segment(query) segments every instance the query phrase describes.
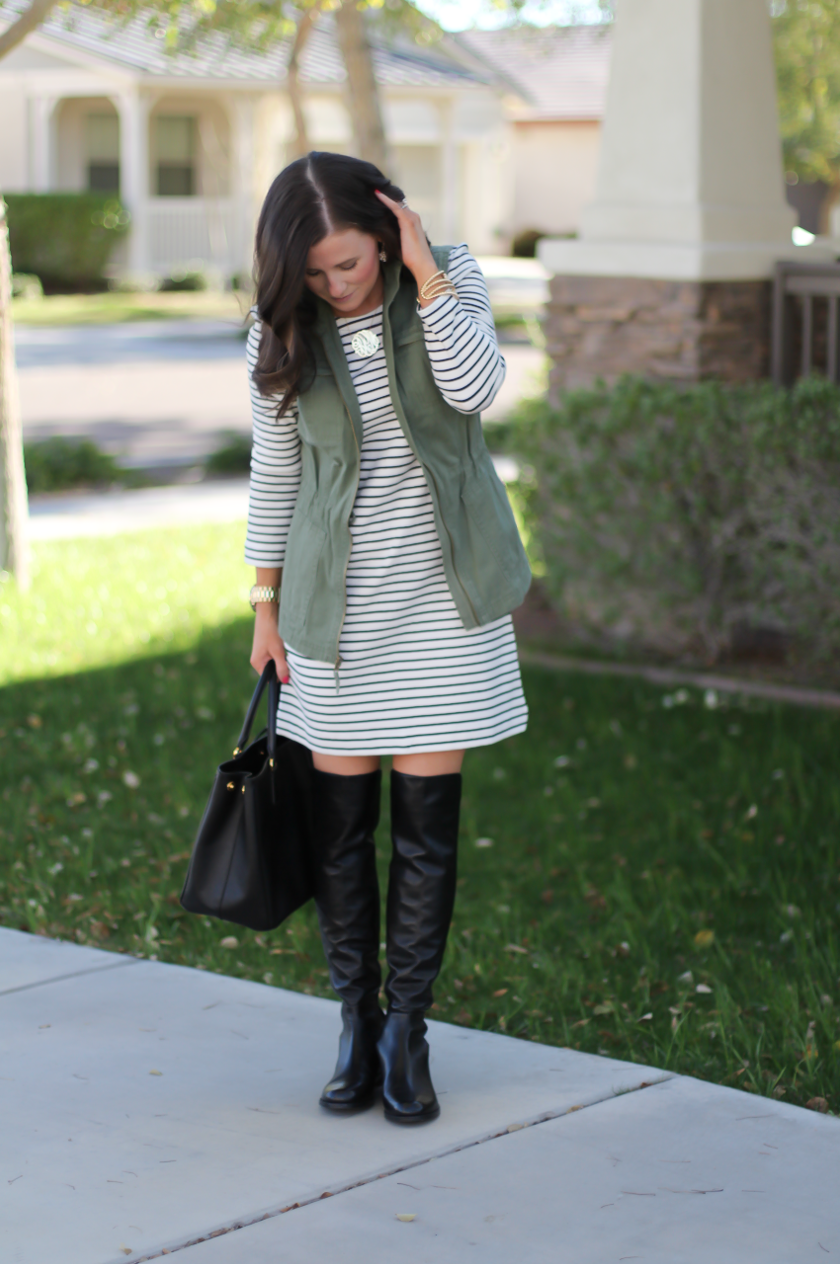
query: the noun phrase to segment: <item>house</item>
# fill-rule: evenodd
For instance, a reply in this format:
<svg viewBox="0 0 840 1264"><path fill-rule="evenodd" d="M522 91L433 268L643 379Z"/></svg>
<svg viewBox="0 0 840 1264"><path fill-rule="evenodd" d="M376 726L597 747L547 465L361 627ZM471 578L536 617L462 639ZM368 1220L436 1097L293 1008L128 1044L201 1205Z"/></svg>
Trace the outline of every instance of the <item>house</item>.
<svg viewBox="0 0 840 1264"><path fill-rule="evenodd" d="M132 229L113 264L122 273L162 275L198 265L224 277L250 270L254 221L268 184L289 159L294 123L284 83L289 44L281 42L265 52L244 51L217 34L188 51L171 54L163 44L164 28L147 15L118 25L93 9L76 7L55 14L0 63L0 188L10 192L93 189L118 192L132 213ZM582 204L591 199L608 63L608 37L591 29L467 33L422 48L408 40L375 41L374 59L396 179L421 215L431 238L441 241L467 240L477 254L505 254L515 233L531 227L554 233L574 231ZM352 136L344 99L344 70L328 15L313 30L300 63L307 121L312 147L351 152Z"/></svg>
<svg viewBox="0 0 840 1264"><path fill-rule="evenodd" d="M583 208L594 196L610 63L611 27L592 25L546 28L523 26L498 30L472 30L455 35L454 41L468 57L468 63L492 74L500 85L511 165L511 200L507 220L510 237L531 228L555 237L576 233Z"/></svg>

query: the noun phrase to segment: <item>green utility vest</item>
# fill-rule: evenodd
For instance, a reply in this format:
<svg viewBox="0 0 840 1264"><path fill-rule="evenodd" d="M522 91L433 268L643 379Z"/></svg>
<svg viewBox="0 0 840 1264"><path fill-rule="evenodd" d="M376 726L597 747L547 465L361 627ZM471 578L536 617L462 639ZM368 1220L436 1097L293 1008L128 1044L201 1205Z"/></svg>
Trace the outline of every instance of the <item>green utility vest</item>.
<svg viewBox="0 0 840 1264"><path fill-rule="evenodd" d="M503 484L498 478L485 445L479 415L463 415L444 401L433 377L417 306L417 286L410 273L394 260L384 270L383 337L391 399L406 440L423 471L431 497L448 586L465 629L485 625L520 606L530 585L530 569ZM359 483L363 420L332 308L320 299L312 344L315 361L314 380L298 397L302 468L299 492L288 536L279 611L279 634L299 655L340 665L339 644L346 609L346 574L352 547L350 522ZM432 250L439 267L446 269L451 247Z"/></svg>

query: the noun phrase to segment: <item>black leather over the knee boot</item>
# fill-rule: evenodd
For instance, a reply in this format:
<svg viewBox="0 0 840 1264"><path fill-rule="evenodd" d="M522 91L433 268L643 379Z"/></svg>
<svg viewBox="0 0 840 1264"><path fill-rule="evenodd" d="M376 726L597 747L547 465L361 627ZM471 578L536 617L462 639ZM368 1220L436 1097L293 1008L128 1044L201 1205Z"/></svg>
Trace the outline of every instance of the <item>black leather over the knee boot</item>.
<svg viewBox="0 0 840 1264"><path fill-rule="evenodd" d="M377 1043L384 1020L378 999L381 977L379 962L379 895L373 835L379 820L381 772L352 776L343 776L314 770L314 835L317 854L315 899L324 950L329 967L331 983L342 1001L343 1026L336 1069L320 1098L321 1105L335 1111L347 1111L371 1105L379 1077Z"/></svg>
<svg viewBox="0 0 840 1264"><path fill-rule="evenodd" d="M387 956L389 972L385 987L389 1010L378 1046L384 1078L383 1093L386 1117L394 1122L417 1123L437 1117L439 1106L429 1073L425 1013L432 1003L432 986L440 970L454 903L456 878L457 844L462 779L459 773L423 778L391 771L391 805L393 846L387 904Z"/></svg>

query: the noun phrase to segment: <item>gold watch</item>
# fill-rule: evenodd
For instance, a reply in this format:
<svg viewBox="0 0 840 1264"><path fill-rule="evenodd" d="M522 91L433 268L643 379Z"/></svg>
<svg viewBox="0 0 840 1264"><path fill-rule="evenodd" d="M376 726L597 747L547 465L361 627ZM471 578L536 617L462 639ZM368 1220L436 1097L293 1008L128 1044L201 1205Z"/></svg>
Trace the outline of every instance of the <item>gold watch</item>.
<svg viewBox="0 0 840 1264"><path fill-rule="evenodd" d="M275 586L255 585L250 588L249 599L251 607L255 611L258 603L277 603L279 599L279 591Z"/></svg>

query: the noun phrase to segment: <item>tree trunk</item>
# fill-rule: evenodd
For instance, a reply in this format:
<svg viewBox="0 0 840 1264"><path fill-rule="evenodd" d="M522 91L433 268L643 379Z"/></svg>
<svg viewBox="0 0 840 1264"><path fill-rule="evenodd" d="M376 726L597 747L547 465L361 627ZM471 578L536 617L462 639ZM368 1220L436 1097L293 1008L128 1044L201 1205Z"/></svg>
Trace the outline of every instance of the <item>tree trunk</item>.
<svg viewBox="0 0 840 1264"><path fill-rule="evenodd" d="M54 6L57 0L34 0L29 8L7 27L0 37L0 58L6 55L22 42L29 33L37 28L46 17Z"/></svg>
<svg viewBox="0 0 840 1264"><path fill-rule="evenodd" d="M378 89L374 74L371 48L367 38L364 17L355 0L344 0L335 13L338 41L347 75L346 90L348 107L352 122L358 156L373 163L384 172L388 171L390 160L383 122Z"/></svg>
<svg viewBox="0 0 840 1264"><path fill-rule="evenodd" d="M14 353L14 342L11 303L11 260L5 202L0 194L0 568L12 573L21 589L28 588L30 580L27 495L24 466L18 384ZM0 59L11 52L47 17L57 0L33 0L32 4L0 34Z"/></svg>
<svg viewBox="0 0 840 1264"><path fill-rule="evenodd" d="M321 7L316 5L304 11L298 22L296 33L288 61L286 85L295 123L295 136L292 145L294 159L305 156L311 149L303 106L303 95L299 78L300 58Z"/></svg>
<svg viewBox="0 0 840 1264"><path fill-rule="evenodd" d="M28 587L30 578L27 530L27 495L23 460L22 435L17 376L15 363L11 300L11 261L5 203L0 195L0 568L11 571L22 590Z"/></svg>

